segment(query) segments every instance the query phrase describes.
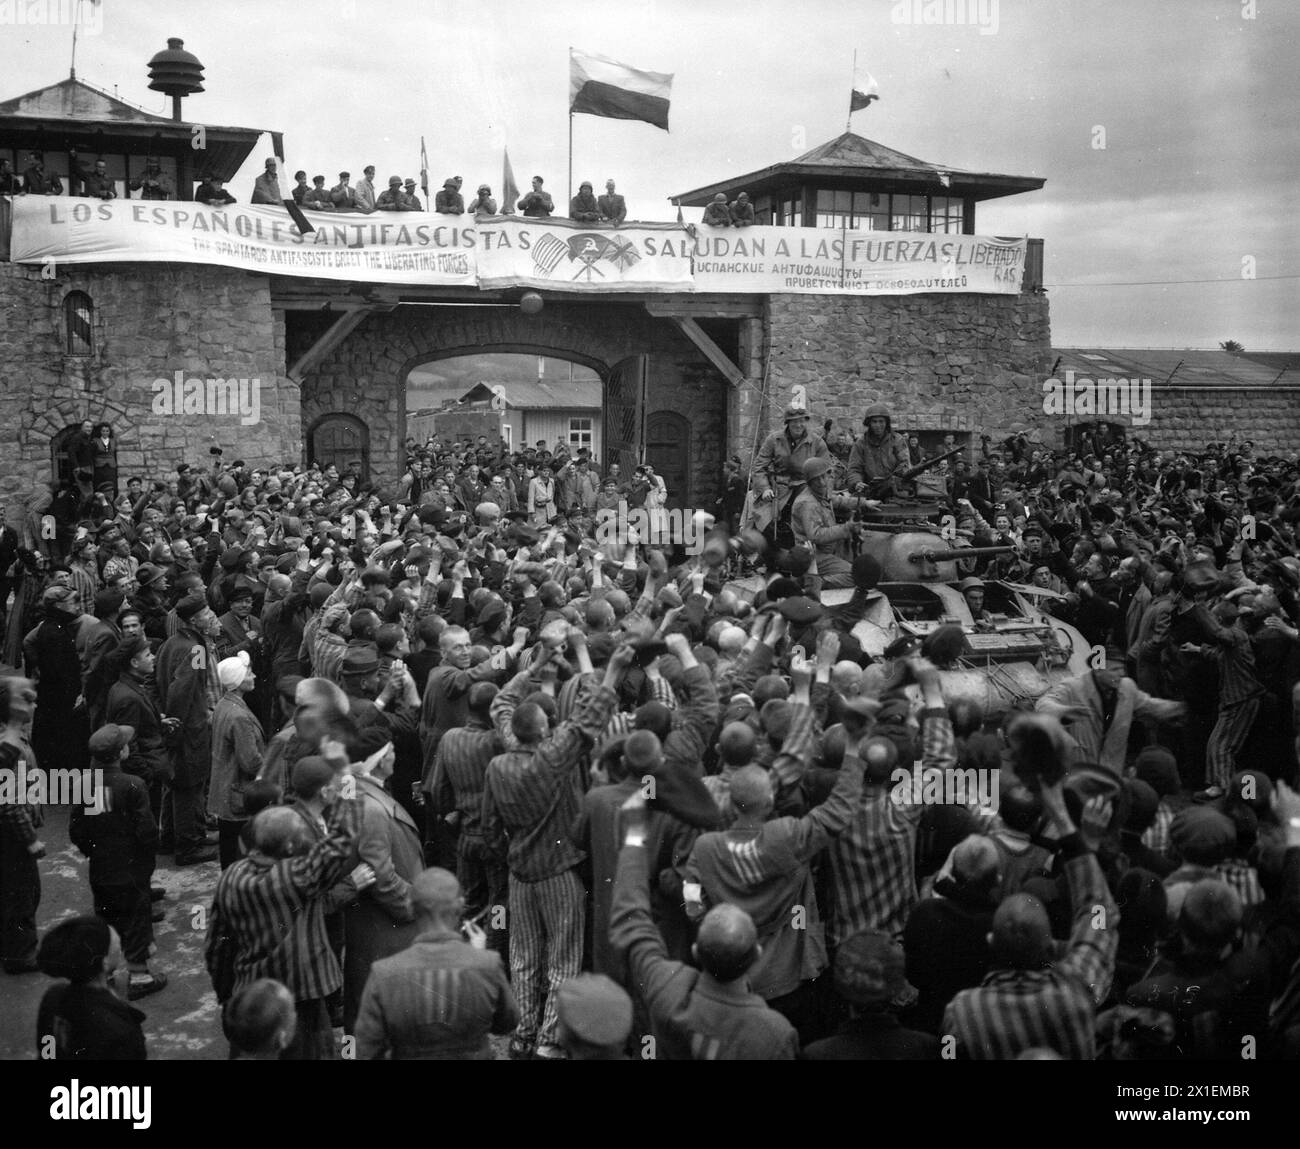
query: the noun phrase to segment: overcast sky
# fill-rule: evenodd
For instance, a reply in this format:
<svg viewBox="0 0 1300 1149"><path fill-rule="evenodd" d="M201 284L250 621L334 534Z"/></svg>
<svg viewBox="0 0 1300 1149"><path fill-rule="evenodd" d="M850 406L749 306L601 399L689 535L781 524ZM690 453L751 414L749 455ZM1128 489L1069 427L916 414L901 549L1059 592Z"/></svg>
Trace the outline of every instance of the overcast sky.
<svg viewBox="0 0 1300 1149"><path fill-rule="evenodd" d="M880 0L542 0L449 5L440 0L222 0L218 3L103 0L100 31L80 37L78 76L157 113L170 113L167 97L147 90L146 61L176 35L206 65L206 92L185 102L187 120L285 131L287 164L328 176L374 163L380 177L418 175L420 135L427 139L433 185L453 174L500 189L502 147L508 145L519 185L542 173L559 205L566 189L569 45L674 75L669 134L646 124L579 116L574 119L574 181L616 178L634 219L673 219L670 195L796 156L843 131L854 51L879 84L881 100L853 117L853 130L908 154L956 168L1045 177L1045 189L979 206L979 233L1044 237L1054 343L1059 346L1210 347L1230 337L1257 351L1299 349L1300 281L1300 85L1296 81L1300 3L1288 0L1085 0L945 0L963 24L901 22L935 6ZM70 28L0 26L1 99L52 83L68 75ZM230 186L245 203L269 141ZM1248 258L1257 279L1241 278Z"/></svg>

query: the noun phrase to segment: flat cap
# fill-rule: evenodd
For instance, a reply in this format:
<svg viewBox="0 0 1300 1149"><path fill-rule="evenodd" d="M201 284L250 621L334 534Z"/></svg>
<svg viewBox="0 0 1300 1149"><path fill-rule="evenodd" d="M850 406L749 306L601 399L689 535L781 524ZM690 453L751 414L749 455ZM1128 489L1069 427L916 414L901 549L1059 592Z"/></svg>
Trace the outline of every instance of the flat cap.
<svg viewBox="0 0 1300 1149"><path fill-rule="evenodd" d="M622 1046L631 1032L633 1017L632 1002L627 993L607 976L598 974L582 974L562 984L557 993L557 1011L559 1019L567 1030L586 1044L606 1048Z"/></svg>
<svg viewBox="0 0 1300 1149"><path fill-rule="evenodd" d="M128 745L135 735L135 727L110 723L101 727L89 736L88 746L89 752L96 757L106 758L119 752L122 747Z"/></svg>

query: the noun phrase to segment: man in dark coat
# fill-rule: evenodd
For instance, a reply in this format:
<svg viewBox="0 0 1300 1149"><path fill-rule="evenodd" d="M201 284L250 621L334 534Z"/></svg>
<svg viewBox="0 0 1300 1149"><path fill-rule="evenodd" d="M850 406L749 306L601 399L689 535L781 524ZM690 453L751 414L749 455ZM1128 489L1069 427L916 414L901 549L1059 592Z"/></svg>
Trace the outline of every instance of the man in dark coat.
<svg viewBox="0 0 1300 1149"><path fill-rule="evenodd" d="M153 937L150 892L158 834L144 781L123 769L134 733L131 727L108 724L95 731L88 742L93 767L102 777L102 792L92 804L72 807L68 837L90 861L89 875L95 911L118 932L131 975L128 996L131 1001L162 989L168 980L164 974L151 972L147 964Z"/></svg>
<svg viewBox="0 0 1300 1149"><path fill-rule="evenodd" d="M76 593L69 587L56 585L47 588L42 599L46 618L37 629L27 649L30 673L37 684L37 706L32 728L32 743L38 762L43 769L79 769L85 766L85 746L89 732L83 711L75 716L76 703L82 692L81 668L75 637L78 617Z"/></svg>
<svg viewBox="0 0 1300 1149"><path fill-rule="evenodd" d="M175 635L165 641L158 654L155 674L163 712L179 720L178 742L173 751L173 776L163 796L162 850L174 843L178 866L214 860L216 853L207 847L206 820L203 810L203 791L211 766L211 718L220 694L214 640L221 631L217 619L200 594L184 598L176 607L180 625Z"/></svg>

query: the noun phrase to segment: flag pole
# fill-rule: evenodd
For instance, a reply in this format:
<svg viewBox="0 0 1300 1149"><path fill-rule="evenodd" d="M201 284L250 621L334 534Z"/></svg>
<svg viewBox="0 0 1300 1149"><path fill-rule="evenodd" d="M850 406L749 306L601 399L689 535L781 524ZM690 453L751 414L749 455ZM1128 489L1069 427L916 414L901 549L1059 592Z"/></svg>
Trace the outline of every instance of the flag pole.
<svg viewBox="0 0 1300 1149"><path fill-rule="evenodd" d="M566 203L566 213L568 209L567 204L572 201L572 178L573 156L573 125L574 117L572 109L569 114L568 149L568 197Z"/></svg>
<svg viewBox="0 0 1300 1149"><path fill-rule="evenodd" d="M76 80L75 61L82 0L76 0L74 11L73 30L70 69L70 79Z"/></svg>
<svg viewBox="0 0 1300 1149"><path fill-rule="evenodd" d="M857 51L855 48L853 56L853 73L851 77L849 111L846 117L846 133L851 131L851 121L853 102L852 93L857 74L856 71Z"/></svg>

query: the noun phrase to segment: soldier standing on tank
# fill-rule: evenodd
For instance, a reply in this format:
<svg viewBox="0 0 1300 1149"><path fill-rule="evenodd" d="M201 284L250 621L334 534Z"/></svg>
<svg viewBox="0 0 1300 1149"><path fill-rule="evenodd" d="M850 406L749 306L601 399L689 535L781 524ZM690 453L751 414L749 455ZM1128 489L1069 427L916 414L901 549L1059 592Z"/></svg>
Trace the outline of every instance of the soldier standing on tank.
<svg viewBox="0 0 1300 1149"><path fill-rule="evenodd" d="M822 437L809 431L809 413L804 407L788 406L784 413L784 429L767 436L757 454L753 470L754 505L752 512L752 525L761 532L778 516L793 488L804 481L804 464L811 458L829 458L829 451Z"/></svg>
<svg viewBox="0 0 1300 1149"><path fill-rule="evenodd" d="M876 403L867 408L864 417L865 434L854 445L848 462L848 479L852 492L860 494L875 482L880 494L892 493L894 479L907 471L910 465L906 439L893 431L890 413L884 404Z"/></svg>

